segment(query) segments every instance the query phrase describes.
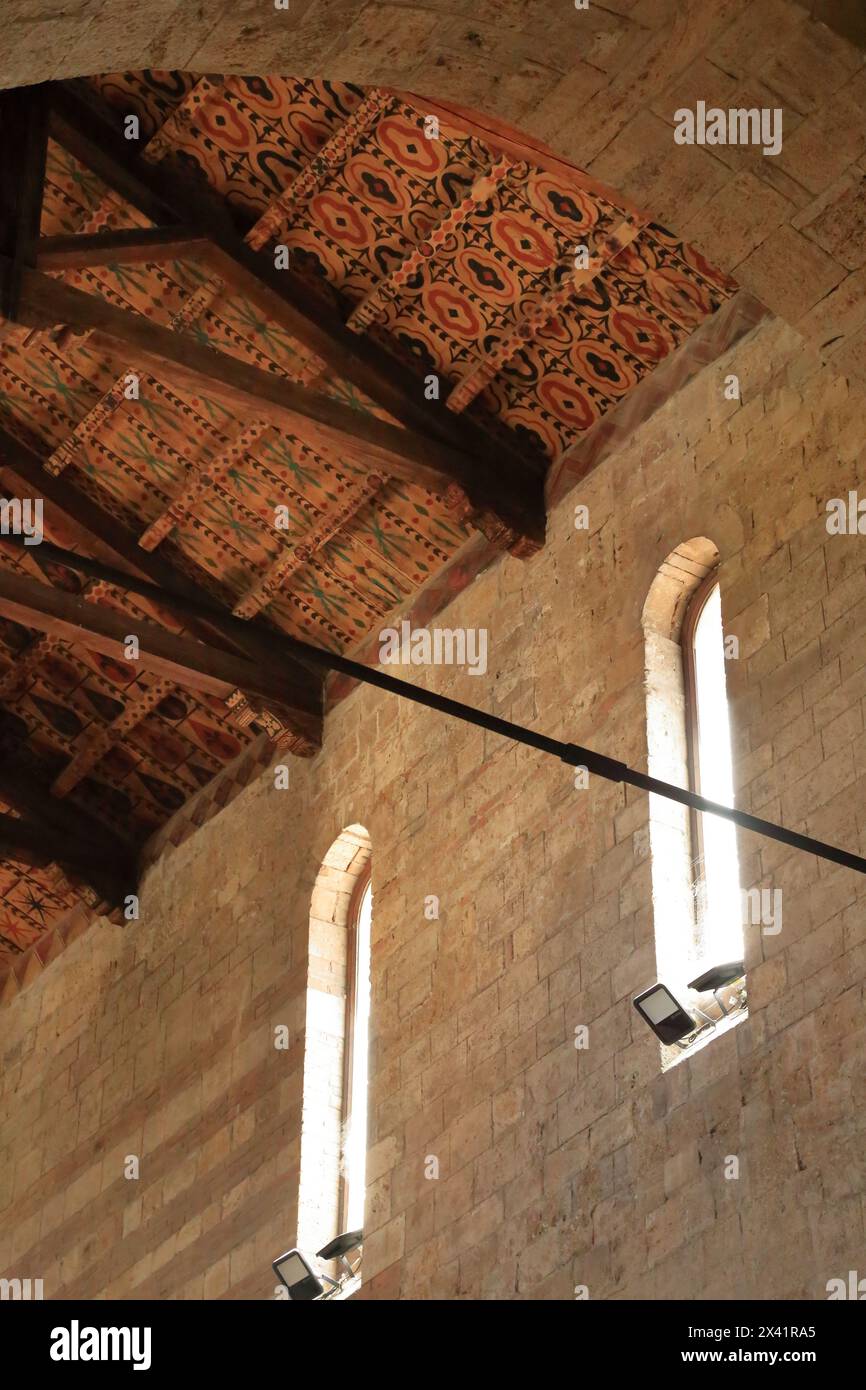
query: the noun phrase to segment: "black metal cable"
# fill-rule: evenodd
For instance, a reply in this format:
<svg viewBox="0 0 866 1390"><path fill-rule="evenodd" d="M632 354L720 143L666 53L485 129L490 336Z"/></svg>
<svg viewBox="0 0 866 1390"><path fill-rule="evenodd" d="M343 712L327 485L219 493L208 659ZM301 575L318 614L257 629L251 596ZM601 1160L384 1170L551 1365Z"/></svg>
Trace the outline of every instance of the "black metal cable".
<svg viewBox="0 0 866 1390"><path fill-rule="evenodd" d="M59 548L45 541L39 545L40 557L91 577L101 579L159 603L181 615L218 620L225 632L236 627L239 636L253 633L273 651L281 651L306 665L337 672L498 735L556 757L571 766L580 767L607 780L625 783L694 809L729 820L740 827L866 875L866 859L855 854L765 820L709 800L693 792L631 769L628 765L582 746L560 741L400 679L346 657L320 649L282 633L249 624L204 601L175 594L141 578ZM23 538L6 534L0 540L23 547Z"/></svg>

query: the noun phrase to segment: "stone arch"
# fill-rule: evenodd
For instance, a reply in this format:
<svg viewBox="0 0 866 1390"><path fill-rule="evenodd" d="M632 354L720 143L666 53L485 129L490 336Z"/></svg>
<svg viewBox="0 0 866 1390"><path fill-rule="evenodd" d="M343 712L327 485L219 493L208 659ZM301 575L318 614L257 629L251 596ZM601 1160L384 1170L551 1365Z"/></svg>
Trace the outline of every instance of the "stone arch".
<svg viewBox="0 0 866 1390"><path fill-rule="evenodd" d="M338 1233L341 1202L343 1084L344 1056L347 1034L347 991L349 928L359 891L369 877L372 849L369 833L357 822L343 829L328 849L319 868L311 898L307 976L297 1244L303 1249L313 1252Z"/></svg>
<svg viewBox="0 0 866 1390"><path fill-rule="evenodd" d="M643 606L642 623L644 636L648 769L650 775L683 787L689 785L686 704L682 641L683 623L692 597L719 562L719 550L707 537L696 537L677 546L660 565ZM693 954L699 947L694 898L690 820L688 808L652 794L649 798L653 909L658 977L675 990L686 982ZM689 950L683 950L682 922L693 924Z"/></svg>

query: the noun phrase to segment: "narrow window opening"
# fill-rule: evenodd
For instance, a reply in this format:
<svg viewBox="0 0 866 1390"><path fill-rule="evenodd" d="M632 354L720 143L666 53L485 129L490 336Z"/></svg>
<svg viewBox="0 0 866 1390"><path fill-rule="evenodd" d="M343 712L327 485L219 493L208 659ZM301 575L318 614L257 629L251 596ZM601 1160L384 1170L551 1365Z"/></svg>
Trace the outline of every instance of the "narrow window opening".
<svg viewBox="0 0 866 1390"><path fill-rule="evenodd" d="M734 793L720 588L714 574L698 591L691 603L686 623L684 649L689 738L690 781L692 789L711 800L732 807ZM703 964L709 967L724 961L742 959L743 941L736 829L733 824L718 817L694 811L690 814L698 944Z"/></svg>
<svg viewBox="0 0 866 1390"><path fill-rule="evenodd" d="M346 1004L346 1047L344 1077L344 1144L343 1228L347 1230L362 1229L364 1217L368 1103L369 1032L371 983L370 978L370 962L372 911L372 886L370 878L361 886L352 924L348 962L349 974Z"/></svg>
<svg viewBox="0 0 866 1390"><path fill-rule="evenodd" d="M680 545L661 566L647 598L643 615L646 649L648 767L651 775L689 789L723 805L733 806L733 769L726 683L726 659L716 548L704 537ZM681 1008L679 1028L687 1027L687 1014L702 1031L685 1035L679 1045L662 1047L662 1065L667 1068L746 1016L742 972L714 994L715 980L731 975L715 968L743 960L742 908L735 826L719 817L694 811L656 795L649 796L651 861L657 980Z"/></svg>

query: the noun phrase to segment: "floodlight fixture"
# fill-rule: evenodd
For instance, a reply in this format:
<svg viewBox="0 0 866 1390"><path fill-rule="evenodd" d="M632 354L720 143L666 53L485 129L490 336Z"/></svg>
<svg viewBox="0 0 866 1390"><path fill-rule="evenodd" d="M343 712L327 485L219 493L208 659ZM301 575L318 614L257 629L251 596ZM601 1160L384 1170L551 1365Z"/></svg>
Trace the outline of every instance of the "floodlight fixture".
<svg viewBox="0 0 866 1390"><path fill-rule="evenodd" d="M273 1262L273 1270L287 1289L290 1301L312 1301L318 1299L325 1291L325 1284L299 1249L293 1248Z"/></svg>
<svg viewBox="0 0 866 1390"><path fill-rule="evenodd" d="M745 965L743 960L737 960L712 967L704 972L689 983L688 987L698 993L712 992L717 1003L723 1015L728 1016L729 1012L720 996L720 991L743 977L745 973Z"/></svg>
<svg viewBox="0 0 866 1390"><path fill-rule="evenodd" d="M662 1043L669 1045L678 1043L698 1027L696 1020L682 1007L667 987L661 983L657 983L636 997L633 1001L634 1006Z"/></svg>
<svg viewBox="0 0 866 1390"><path fill-rule="evenodd" d="M353 1267L348 1258L349 1254L362 1246L363 1240L363 1231L359 1229L341 1234L328 1243L317 1252L317 1258L328 1261L337 1259L343 1267L343 1277L349 1280L353 1279L357 1276L360 1265L360 1258Z"/></svg>
<svg viewBox="0 0 866 1390"><path fill-rule="evenodd" d="M315 1253L317 1260L338 1260L342 1266L339 1279L334 1279L322 1271L315 1269L306 1255L299 1249L293 1248L273 1262L272 1268L288 1291L290 1301L342 1300L349 1297L360 1285L360 1254L353 1265L348 1258L351 1252L360 1250L363 1242L363 1230L356 1230L340 1234Z"/></svg>

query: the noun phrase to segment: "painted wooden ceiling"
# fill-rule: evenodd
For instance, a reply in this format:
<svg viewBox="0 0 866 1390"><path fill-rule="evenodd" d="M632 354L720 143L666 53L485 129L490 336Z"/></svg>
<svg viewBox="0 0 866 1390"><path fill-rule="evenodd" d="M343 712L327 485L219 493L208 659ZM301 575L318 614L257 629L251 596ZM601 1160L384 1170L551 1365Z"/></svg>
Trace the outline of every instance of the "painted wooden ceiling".
<svg viewBox="0 0 866 1390"><path fill-rule="evenodd" d="M421 393L434 377L450 411L474 418L495 444L508 440L539 475L620 402L737 289L693 250L572 167L490 124L402 95L329 82L145 72L88 79L119 123L134 114L144 155L221 194L250 246L272 258L284 246L291 264L362 338L371 337L413 370ZM158 548L209 596L244 619L258 614L279 629L323 647L352 653L436 576L459 572L460 551L474 533L470 521L434 491L373 472L307 423L295 433L240 414L219 401L94 349L87 336L33 331L5 322L0 327L0 425L43 456L45 465L134 530L144 551ZM5 620L0 621L0 738L27 758L57 795L141 842L241 751L257 731L222 702ZM218 275L203 257L95 267L62 273L68 283L385 420L385 413ZM146 226L146 219L53 141L49 149L41 231L44 236ZM0 959L25 951L86 890L55 867L38 869L0 862ZM164 610L41 560L38 546L15 552L3 546L0 564L171 626Z"/></svg>

